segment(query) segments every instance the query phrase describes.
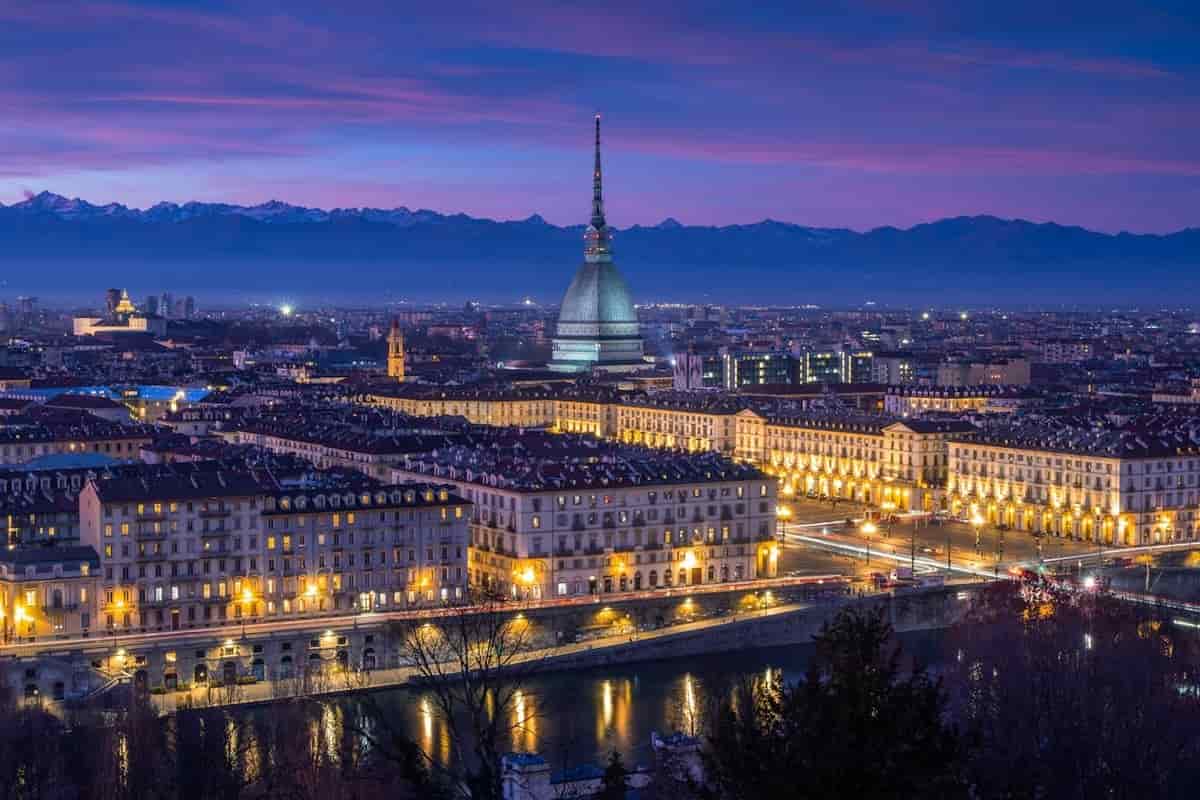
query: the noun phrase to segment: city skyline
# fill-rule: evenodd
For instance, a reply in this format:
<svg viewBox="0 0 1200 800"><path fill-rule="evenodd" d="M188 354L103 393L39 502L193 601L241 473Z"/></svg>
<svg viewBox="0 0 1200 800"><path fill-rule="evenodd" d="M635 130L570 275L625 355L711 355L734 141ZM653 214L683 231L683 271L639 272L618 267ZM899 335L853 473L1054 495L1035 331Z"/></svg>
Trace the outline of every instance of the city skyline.
<svg viewBox="0 0 1200 800"><path fill-rule="evenodd" d="M1200 221L1200 13L1194 2L855 0L834 4L464 2L432 7L402 1L0 0L0 377L0 770L21 797L309 800L775 800L1191 796L1200 759Z"/></svg>
<svg viewBox="0 0 1200 800"><path fill-rule="evenodd" d="M0 202L10 204L42 190L141 207L163 200L257 203L276 198L299 205L426 208L508 220L539 213L556 225L575 225L588 206L574 179L586 163L577 134L579 121L600 110L610 133L613 223L618 229L674 217L689 225L749 223L764 219L859 230L974 214L1057 222L1102 231L1169 232L1196 225L1193 211L1200 196L1200 145L1180 132L1196 124L1197 67L1190 46L1200 20L1186 5L1067 4L1050 11L1030 3L1009 3L1003 10L932 2L893 9L866 3L837 12L730 11L708 6L688 15L651 8L610 6L596 10L547 7L423 9L419 16L363 5L357 15L333 15L312 4L233 10L225 6L117 3L12 5L0 9L9 85L3 96L22 123L0 128L8 160L0 175Z"/></svg>

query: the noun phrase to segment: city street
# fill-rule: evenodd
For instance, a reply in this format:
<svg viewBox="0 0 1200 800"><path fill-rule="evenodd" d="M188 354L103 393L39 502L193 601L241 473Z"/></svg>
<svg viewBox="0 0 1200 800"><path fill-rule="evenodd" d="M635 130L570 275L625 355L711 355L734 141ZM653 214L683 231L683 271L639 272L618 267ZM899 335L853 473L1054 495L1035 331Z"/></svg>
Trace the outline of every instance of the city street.
<svg viewBox="0 0 1200 800"><path fill-rule="evenodd" d="M837 567L847 574L865 575L871 572L887 572L897 565L915 564L919 568L940 568L982 577L1004 571L1014 564L1032 564L1039 560L1037 540L1031 533L1020 531L1001 531L991 524L981 525L977 536L973 526L956 520L935 520L927 515L897 515L892 522L882 521L876 511L869 527L865 523L865 507L846 502L832 503L810 500L789 500L785 504L790 514L781 524L785 548L780 560L780 572L835 571ZM1046 536L1042 544L1041 560L1048 563L1069 564L1075 559L1094 560L1100 551L1093 544Z"/></svg>

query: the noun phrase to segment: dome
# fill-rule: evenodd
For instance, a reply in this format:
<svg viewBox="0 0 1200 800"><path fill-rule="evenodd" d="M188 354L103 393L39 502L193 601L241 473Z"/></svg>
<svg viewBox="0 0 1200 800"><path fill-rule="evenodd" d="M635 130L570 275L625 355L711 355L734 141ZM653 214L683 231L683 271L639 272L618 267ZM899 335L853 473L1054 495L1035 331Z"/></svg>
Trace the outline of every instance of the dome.
<svg viewBox="0 0 1200 800"><path fill-rule="evenodd" d="M599 126L597 116L595 162L593 180L592 218L584 236L584 261L577 271L563 298L553 343L553 356L549 365L552 370L574 372L598 369L623 371L643 367L643 343L629 288L612 259L611 234L604 217L602 197Z"/></svg>
<svg viewBox="0 0 1200 800"><path fill-rule="evenodd" d="M589 323L593 324L616 323L637 323L637 318L631 298L629 288L620 272L612 262L604 263L585 263L580 266L563 299L558 319L559 323Z"/></svg>

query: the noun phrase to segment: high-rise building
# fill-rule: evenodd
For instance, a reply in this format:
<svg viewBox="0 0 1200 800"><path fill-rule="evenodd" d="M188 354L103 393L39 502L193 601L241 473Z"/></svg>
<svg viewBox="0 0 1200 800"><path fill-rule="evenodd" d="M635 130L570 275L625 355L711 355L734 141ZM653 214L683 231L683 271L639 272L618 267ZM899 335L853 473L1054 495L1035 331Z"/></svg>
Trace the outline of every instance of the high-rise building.
<svg viewBox="0 0 1200 800"><path fill-rule="evenodd" d="M105 292L106 306L106 311L107 315L111 316L115 314L118 303L119 304L122 294L121 289L110 288Z"/></svg>
<svg viewBox="0 0 1200 800"><path fill-rule="evenodd" d="M391 327L387 338L388 352L387 362L388 376L400 382L404 382L406 367L404 337L397 319L393 319Z"/></svg>
<svg viewBox="0 0 1200 800"><path fill-rule="evenodd" d="M174 309L174 299L172 293L164 292L161 296L159 304L159 311L160 315L167 318L172 318Z"/></svg>
<svg viewBox="0 0 1200 800"><path fill-rule="evenodd" d="M184 301L183 310L183 319L191 319L195 316L196 308L195 300L193 296L187 296Z"/></svg>
<svg viewBox="0 0 1200 800"><path fill-rule="evenodd" d="M678 353L672 358L673 372L673 387L678 390L719 389L725 387L725 365L723 356L716 352L695 352L690 346L687 351Z"/></svg>
<svg viewBox="0 0 1200 800"><path fill-rule="evenodd" d="M751 386L795 384L797 376L797 361L790 353L773 351L738 351L723 349L719 352L698 353L690 349L686 352L676 354L673 360L673 387L680 390L703 389L722 389L736 390Z"/></svg>
<svg viewBox="0 0 1200 800"><path fill-rule="evenodd" d="M609 371L631 371L644 366L643 345L637 317L627 284L612 259L611 233L607 226L603 208L600 147L600 118L598 114L595 123L595 146L592 212L590 223L585 233L585 257L567 291L560 308L550 369L564 372L582 372L594 369Z"/></svg>
<svg viewBox="0 0 1200 800"><path fill-rule="evenodd" d="M144 309L145 308L146 313L151 314L157 314L159 306L159 296L152 294L146 297Z"/></svg>

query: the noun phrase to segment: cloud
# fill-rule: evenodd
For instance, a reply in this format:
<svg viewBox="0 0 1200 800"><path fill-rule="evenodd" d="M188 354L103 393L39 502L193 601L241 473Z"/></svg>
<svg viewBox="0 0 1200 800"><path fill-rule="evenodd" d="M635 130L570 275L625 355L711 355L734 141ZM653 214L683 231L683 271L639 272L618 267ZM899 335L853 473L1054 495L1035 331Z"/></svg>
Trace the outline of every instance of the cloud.
<svg viewBox="0 0 1200 800"><path fill-rule="evenodd" d="M206 0L187 2L0 2L0 143L3 175L53 178L88 171L115 176L154 167L175 196L185 196L197 174L230 170L270 172L280 182L289 170L313 193L329 163L363 163L358 153L395 151L401 145L436 154L447 164L394 161L393 181L451 208L473 202L469 175L507 169L512 207L543 211L546 179L521 180L506 159L523 152L535 170L586 147L586 119L599 107L614 121L612 155L659 167L659 179L632 173L627 191L661 198L661 173L671 168L700 182L726 180L718 196L744 197L748 187L819 172L858 187L865 175L906 177L916 205L924 178L958 180L966 197L985 193L992 176L1102 178L1118 194L1125 175L1195 180L1200 145L1180 133L1197 125L1197 79L1186 35L1138 39L1098 38L1085 49L1071 29L991 30L970 2L832 10L630 3L614 0L601 7L520 0L511 4L472 2L398 13L394 3L366 0L353 4L353 13L303 0L277 6ZM348 176L329 188L343 203L378 191ZM778 186L762 199L788 218L790 189ZM647 212L650 223L674 212L663 207ZM729 216L742 213L730 199Z"/></svg>

